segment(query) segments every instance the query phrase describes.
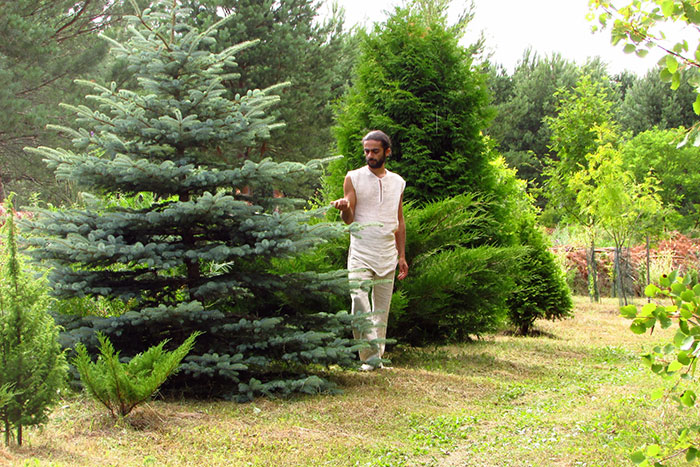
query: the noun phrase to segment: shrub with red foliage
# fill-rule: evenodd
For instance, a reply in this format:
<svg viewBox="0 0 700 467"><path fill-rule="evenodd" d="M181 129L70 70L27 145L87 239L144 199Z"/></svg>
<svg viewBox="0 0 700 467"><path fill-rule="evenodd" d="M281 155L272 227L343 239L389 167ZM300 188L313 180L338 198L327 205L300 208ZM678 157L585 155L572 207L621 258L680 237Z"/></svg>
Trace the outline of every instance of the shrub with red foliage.
<svg viewBox="0 0 700 467"><path fill-rule="evenodd" d="M671 259L671 270L676 270L683 274L692 271L700 271L700 239L688 237L678 232L673 232L668 238L661 241L649 251L652 262L655 258L667 257ZM552 248L553 252L564 259L569 285L574 293L584 295L588 294L587 248L567 245ZM646 284L644 278L646 267L646 250L645 245L636 245L630 248L624 248L622 254L623 258L628 264L628 269L633 275L634 291L637 295L641 294ZM599 290L602 295L610 295L612 291L612 275L614 256L614 248L596 248L596 258Z"/></svg>

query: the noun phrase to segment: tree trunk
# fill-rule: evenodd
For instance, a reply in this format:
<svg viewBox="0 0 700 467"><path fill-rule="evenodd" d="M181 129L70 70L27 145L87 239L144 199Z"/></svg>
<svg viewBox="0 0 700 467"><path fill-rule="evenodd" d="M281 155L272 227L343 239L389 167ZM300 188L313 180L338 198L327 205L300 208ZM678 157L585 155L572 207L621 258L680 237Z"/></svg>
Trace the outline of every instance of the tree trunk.
<svg viewBox="0 0 700 467"><path fill-rule="evenodd" d="M590 253L588 256L588 269L589 291L589 295L591 302L600 302L600 295L598 286L597 275L597 269L595 253L595 244L594 240L591 240Z"/></svg>
<svg viewBox="0 0 700 467"><path fill-rule="evenodd" d="M11 431L11 427L8 419L6 415L4 420L5 432L5 445L9 447L10 441Z"/></svg>
<svg viewBox="0 0 700 467"><path fill-rule="evenodd" d="M201 278L201 274L199 262L196 258L192 259L187 257L183 259L186 268L187 284L188 293L191 301L195 299L193 292L198 285ZM181 234L183 244L190 250L195 249L195 235L190 229ZM188 193L181 196L181 200L185 202L190 201L190 195Z"/></svg>
<svg viewBox="0 0 700 467"><path fill-rule="evenodd" d="M646 286L650 285L651 282L650 277L650 238L648 234L646 236ZM650 303L651 301L651 297L647 297L647 302Z"/></svg>
<svg viewBox="0 0 700 467"><path fill-rule="evenodd" d="M620 306L624 305L626 301L624 286L624 275L622 263L622 255L621 246L615 244L614 265L614 281L618 299Z"/></svg>

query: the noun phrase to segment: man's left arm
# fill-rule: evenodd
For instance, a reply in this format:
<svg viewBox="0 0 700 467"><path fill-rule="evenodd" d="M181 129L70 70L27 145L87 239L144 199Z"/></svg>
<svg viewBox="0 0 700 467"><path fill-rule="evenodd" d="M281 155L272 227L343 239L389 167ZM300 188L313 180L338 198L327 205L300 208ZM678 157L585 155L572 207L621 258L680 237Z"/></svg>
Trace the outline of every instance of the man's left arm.
<svg viewBox="0 0 700 467"><path fill-rule="evenodd" d="M407 277L409 268L405 255L406 233L406 228L403 213L402 205L403 195L401 197L398 208L398 227L395 233L395 239L398 252L398 262L399 270L398 279L402 280Z"/></svg>

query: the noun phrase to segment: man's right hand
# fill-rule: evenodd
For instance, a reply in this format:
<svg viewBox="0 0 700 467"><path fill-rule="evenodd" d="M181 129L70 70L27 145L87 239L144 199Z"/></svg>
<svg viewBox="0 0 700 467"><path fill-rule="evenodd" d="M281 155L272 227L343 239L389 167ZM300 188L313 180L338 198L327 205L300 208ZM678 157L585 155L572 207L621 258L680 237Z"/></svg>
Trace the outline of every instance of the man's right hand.
<svg viewBox="0 0 700 467"><path fill-rule="evenodd" d="M350 208L350 204L347 198L341 198L332 202L331 203L334 207L342 212L347 210Z"/></svg>

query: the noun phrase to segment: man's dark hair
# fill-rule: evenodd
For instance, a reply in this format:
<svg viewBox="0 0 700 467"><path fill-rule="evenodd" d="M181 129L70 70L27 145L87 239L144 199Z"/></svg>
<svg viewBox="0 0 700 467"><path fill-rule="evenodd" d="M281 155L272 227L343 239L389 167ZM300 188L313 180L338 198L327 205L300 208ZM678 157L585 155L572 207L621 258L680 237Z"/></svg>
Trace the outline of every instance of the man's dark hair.
<svg viewBox="0 0 700 467"><path fill-rule="evenodd" d="M388 135L383 132L384 131L378 130L373 130L368 133L363 137L362 142L364 142L368 140L377 141L381 143L384 150L391 148L391 141Z"/></svg>

